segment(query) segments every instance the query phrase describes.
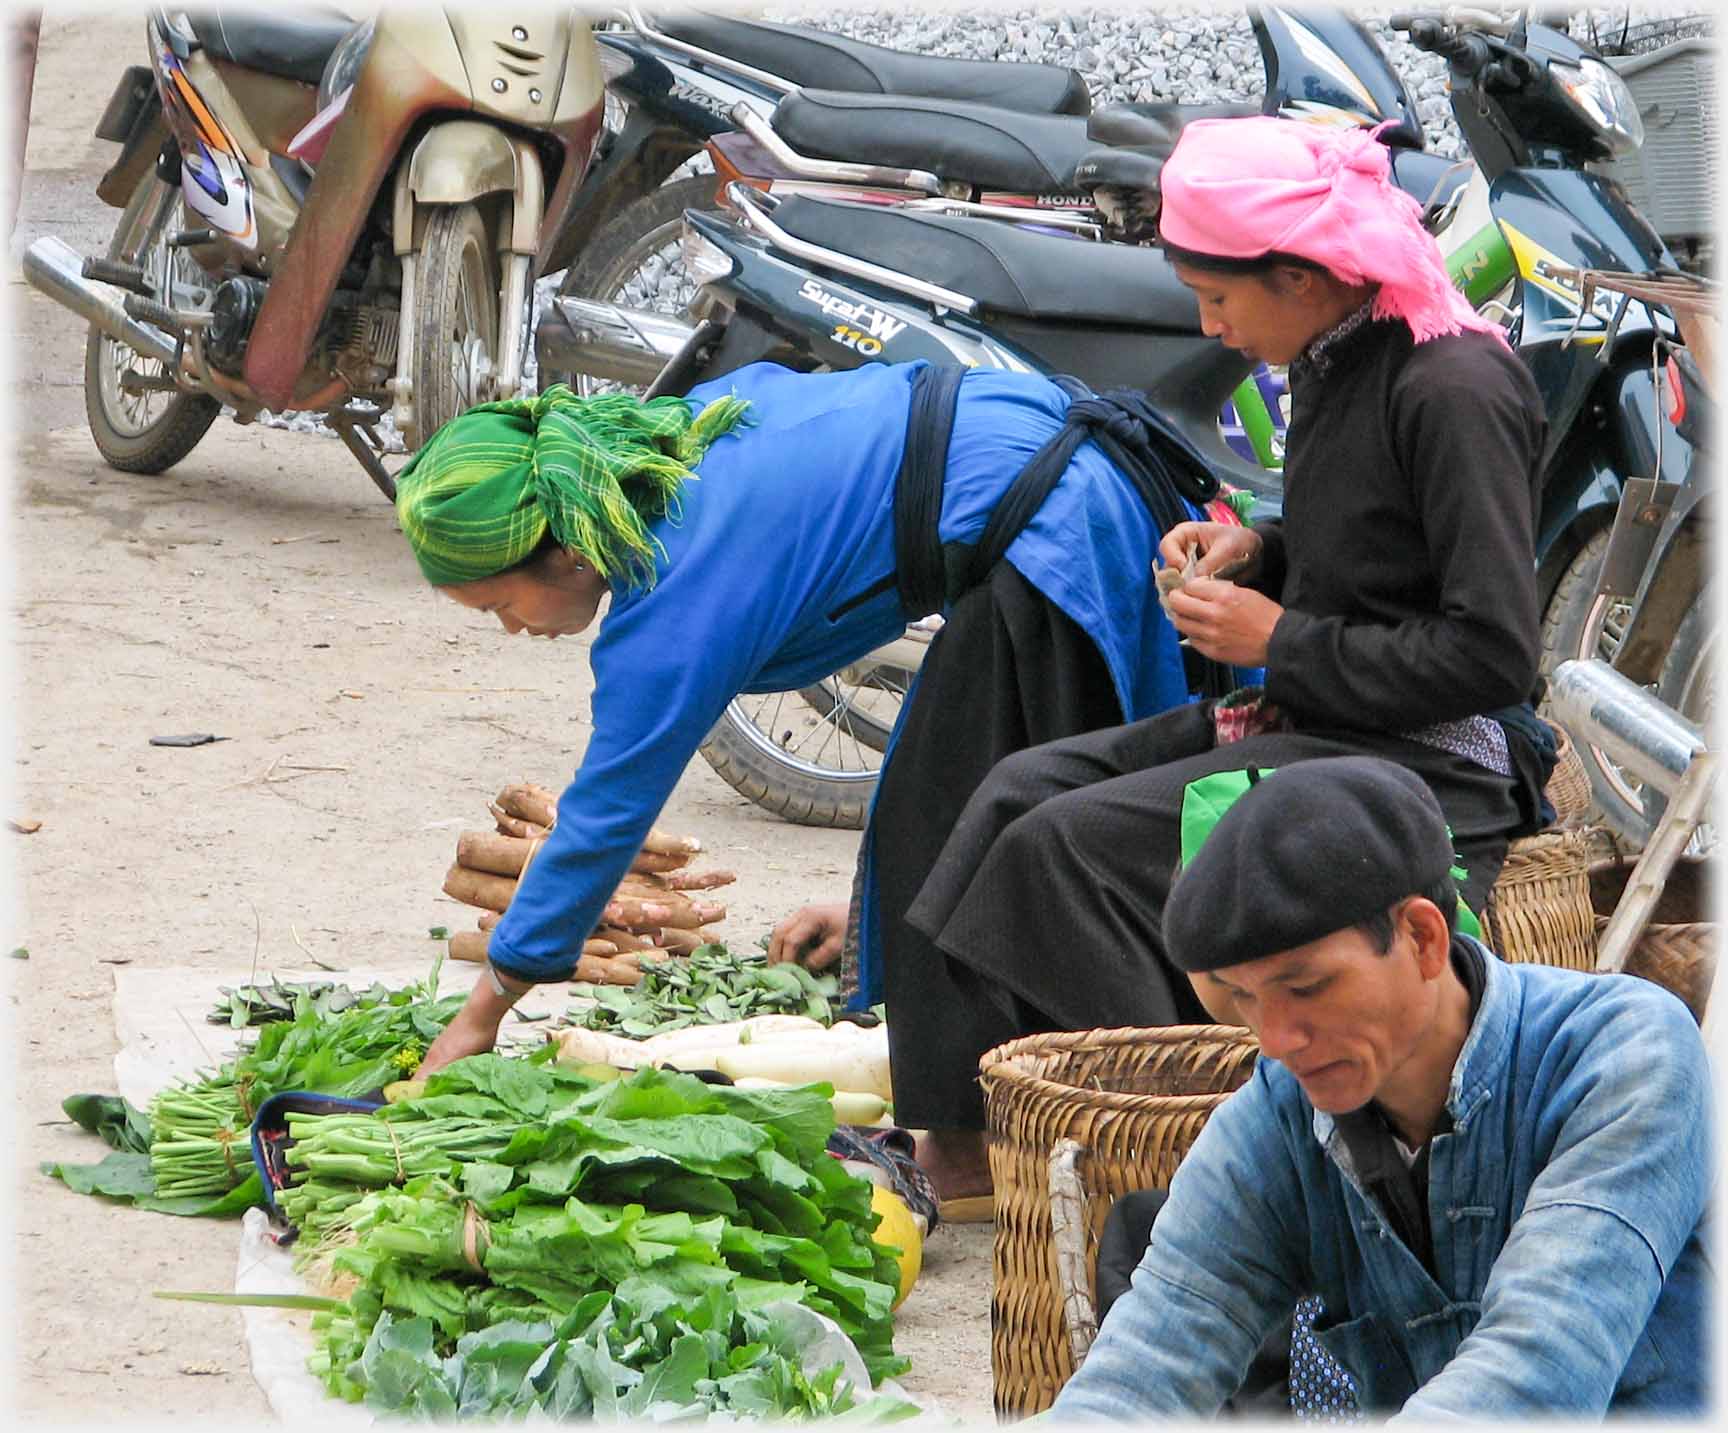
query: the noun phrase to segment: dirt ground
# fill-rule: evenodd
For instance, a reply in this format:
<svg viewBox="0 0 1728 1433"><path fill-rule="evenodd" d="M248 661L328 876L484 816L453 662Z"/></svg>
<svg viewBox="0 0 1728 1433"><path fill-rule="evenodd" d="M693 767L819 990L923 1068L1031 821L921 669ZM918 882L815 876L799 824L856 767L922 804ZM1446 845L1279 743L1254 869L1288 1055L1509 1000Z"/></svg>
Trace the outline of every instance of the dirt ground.
<svg viewBox="0 0 1728 1433"><path fill-rule="evenodd" d="M102 1147L62 1119L64 1095L114 1089L113 979L117 968L207 967L214 986L315 959L338 969L430 960L429 926L467 927L471 913L439 894L458 829L485 825L487 796L512 779L560 786L583 754L591 689L584 642L515 640L423 586L385 503L336 441L220 420L191 457L159 479L123 475L102 464L83 424L83 327L24 283L7 262L16 441L11 510L16 769L8 818L41 822L34 835L0 834L22 899L1 939L29 955L1 962L15 1033L15 1409L28 1423L253 1424L271 1421L232 1309L153 1300L154 1288L229 1290L235 1273L236 1226L133 1211L74 1194L36 1171L40 1160L99 1158ZM86 254L102 251L116 216L93 193L114 149L91 132L124 66L144 61L141 12L51 9L44 22L16 244L53 232ZM723 934L746 946L805 899L845 897L858 836L785 824L738 797L697 758L679 785L662 824L701 835L718 863L738 870ZM989 1229L940 1230L926 1249L926 1277L903 1310L897 1345L916 1361L904 1385L970 1421L989 1418ZM151 736L206 731L226 739L198 748L151 747Z"/></svg>

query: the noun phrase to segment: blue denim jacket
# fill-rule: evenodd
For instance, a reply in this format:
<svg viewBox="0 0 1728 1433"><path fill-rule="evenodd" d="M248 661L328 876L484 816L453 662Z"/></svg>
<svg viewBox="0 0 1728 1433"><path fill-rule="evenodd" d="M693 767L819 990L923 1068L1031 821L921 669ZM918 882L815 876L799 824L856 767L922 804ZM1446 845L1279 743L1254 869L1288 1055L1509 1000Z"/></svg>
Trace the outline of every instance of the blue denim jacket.
<svg viewBox="0 0 1728 1433"><path fill-rule="evenodd" d="M1304 1293L1318 1293L1328 1311L1316 1325L1317 1338L1357 1379L1362 1406L1408 1418L1497 1418L1530 1413L1700 1413L1708 1407L1710 1266L1704 1218L1713 1174L1708 1065L1695 1020L1675 997L1646 981L1489 959L1486 991L1453 1072L1447 1103L1455 1127L1431 1141L1428 1199L1437 1275L1431 1277L1361 1188L1331 1117L1315 1111L1285 1068L1263 1057L1249 1083L1218 1107L1180 1167L1130 1291L1115 1303L1087 1359L1051 1409L1056 1421L1215 1412L1236 1387L1261 1341Z"/></svg>

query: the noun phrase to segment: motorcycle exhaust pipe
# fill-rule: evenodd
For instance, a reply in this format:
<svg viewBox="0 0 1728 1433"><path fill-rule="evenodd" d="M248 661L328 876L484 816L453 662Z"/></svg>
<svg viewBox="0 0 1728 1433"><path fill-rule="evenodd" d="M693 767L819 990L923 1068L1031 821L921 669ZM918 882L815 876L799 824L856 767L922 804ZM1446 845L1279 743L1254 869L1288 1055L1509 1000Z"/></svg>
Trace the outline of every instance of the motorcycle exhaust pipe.
<svg viewBox="0 0 1728 1433"><path fill-rule="evenodd" d="M1640 780L1672 796L1698 754L1707 749L1701 729L1601 660L1570 660L1557 665L1550 683L1550 698L1554 714L1574 737L1598 748Z"/></svg>
<svg viewBox="0 0 1728 1433"><path fill-rule="evenodd" d="M83 256L56 237L39 238L28 246L21 258L21 268L27 281L45 295L79 315L107 336L174 371L179 363L176 342L133 319L123 310L120 292L109 285L83 277Z"/></svg>
<svg viewBox="0 0 1728 1433"><path fill-rule="evenodd" d="M535 329L535 349L540 372L568 372L620 383L649 384L657 378L666 364L682 350L694 331L691 325L672 315L562 295L549 301Z"/></svg>

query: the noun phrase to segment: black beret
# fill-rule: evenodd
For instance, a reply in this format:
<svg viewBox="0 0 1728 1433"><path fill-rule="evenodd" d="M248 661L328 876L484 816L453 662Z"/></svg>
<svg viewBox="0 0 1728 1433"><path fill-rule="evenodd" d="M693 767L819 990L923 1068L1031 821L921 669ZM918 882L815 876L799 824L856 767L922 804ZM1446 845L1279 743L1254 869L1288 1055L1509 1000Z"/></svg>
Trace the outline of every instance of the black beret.
<svg viewBox="0 0 1728 1433"><path fill-rule="evenodd" d="M1449 874L1455 857L1444 817L1430 789L1414 774L1388 761L1370 757L1331 757L1300 761L1265 774L1230 805L1175 879L1164 913L1164 943L1172 961L1186 972L1214 970L1291 950L1357 924L1434 885Z"/></svg>

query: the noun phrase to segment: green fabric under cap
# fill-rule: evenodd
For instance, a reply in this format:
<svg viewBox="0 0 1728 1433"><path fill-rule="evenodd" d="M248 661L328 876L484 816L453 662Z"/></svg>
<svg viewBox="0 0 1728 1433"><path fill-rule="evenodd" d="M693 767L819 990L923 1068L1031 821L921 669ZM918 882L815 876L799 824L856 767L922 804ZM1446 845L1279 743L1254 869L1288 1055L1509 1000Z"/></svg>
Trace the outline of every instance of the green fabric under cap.
<svg viewBox="0 0 1728 1433"><path fill-rule="evenodd" d="M678 494L711 443L743 422L746 402L730 398L713 401L696 416L682 398L664 397L645 402L626 394L579 397L563 384L540 395L477 405L439 428L396 478L398 519L428 582L450 586L491 577L529 558L547 537L579 553L607 580L622 577L637 586L652 586L659 545L647 529L660 516L676 516Z"/></svg>
<svg viewBox="0 0 1728 1433"><path fill-rule="evenodd" d="M1236 801L1263 778L1271 776L1277 768L1248 768L1241 770L1218 772L1189 783L1184 789L1180 820L1180 847L1179 870L1189 866L1216 825ZM1456 905L1455 925L1457 930L1478 940L1485 939L1480 921L1460 895ZM1460 890L1467 878L1467 872L1455 855L1449 873ZM1448 825L1445 832L1449 840L1453 836Z"/></svg>

